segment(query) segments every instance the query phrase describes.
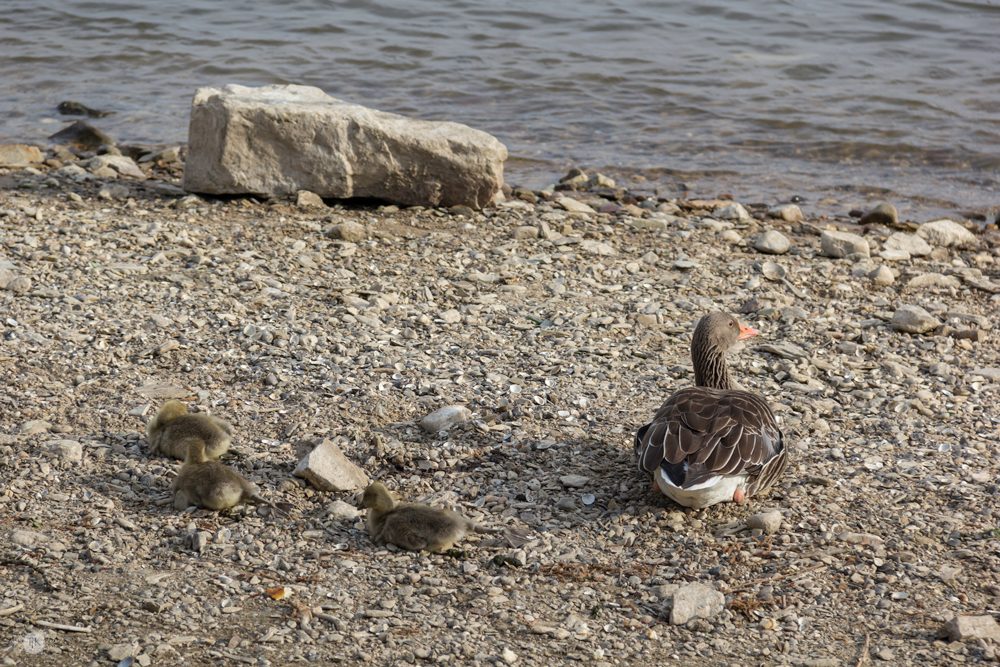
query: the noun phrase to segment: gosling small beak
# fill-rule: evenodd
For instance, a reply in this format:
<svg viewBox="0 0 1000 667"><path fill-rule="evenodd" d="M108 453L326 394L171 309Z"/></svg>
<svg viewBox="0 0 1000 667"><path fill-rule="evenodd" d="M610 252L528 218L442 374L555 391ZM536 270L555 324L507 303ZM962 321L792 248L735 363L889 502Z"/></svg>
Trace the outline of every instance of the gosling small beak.
<svg viewBox="0 0 1000 667"><path fill-rule="evenodd" d="M740 334L738 338L739 341L745 340L759 334L759 331L751 327L743 326L745 325L740 324Z"/></svg>

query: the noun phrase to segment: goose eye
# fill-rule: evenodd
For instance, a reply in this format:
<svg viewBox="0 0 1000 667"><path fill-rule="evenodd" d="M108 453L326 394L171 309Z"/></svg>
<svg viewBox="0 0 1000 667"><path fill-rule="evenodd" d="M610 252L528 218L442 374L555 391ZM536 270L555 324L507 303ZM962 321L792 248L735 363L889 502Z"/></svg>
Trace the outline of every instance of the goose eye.
<svg viewBox="0 0 1000 667"><path fill-rule="evenodd" d="M729 321L729 324L728 322L729 327L731 327L735 324L734 323L733 321Z"/></svg>

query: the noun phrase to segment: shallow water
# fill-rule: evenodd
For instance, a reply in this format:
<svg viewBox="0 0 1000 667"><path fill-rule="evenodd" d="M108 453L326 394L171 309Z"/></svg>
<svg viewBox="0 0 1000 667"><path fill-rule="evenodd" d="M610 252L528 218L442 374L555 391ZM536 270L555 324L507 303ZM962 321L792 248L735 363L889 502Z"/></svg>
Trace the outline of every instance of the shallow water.
<svg viewBox="0 0 1000 667"><path fill-rule="evenodd" d="M8 5L0 14L0 141L40 141L74 119L55 113L56 104L68 99L115 113L90 122L125 143L168 144L186 141L189 102L196 87L296 83L318 86L337 98L421 118L460 121L494 134L509 148L508 181L540 187L574 164L632 178L637 170L671 193L686 183L696 195L733 194L742 200L771 202L800 194L809 205L830 197L842 208L884 198L896 203L905 217L926 218L929 210L1000 206L1000 52L994 46L1000 6L981 1L818 2L594 0L482 3L460 0L378 2L309 0L233 3L192 0L158 3L43 0Z"/></svg>

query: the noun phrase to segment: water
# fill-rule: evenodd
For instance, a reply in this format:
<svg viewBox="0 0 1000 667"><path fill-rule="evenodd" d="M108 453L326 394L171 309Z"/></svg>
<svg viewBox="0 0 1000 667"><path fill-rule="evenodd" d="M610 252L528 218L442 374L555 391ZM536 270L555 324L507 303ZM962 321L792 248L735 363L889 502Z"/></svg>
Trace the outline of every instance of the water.
<svg viewBox="0 0 1000 667"><path fill-rule="evenodd" d="M92 123L124 143L172 144L186 141L189 102L196 87L295 83L318 86L334 97L418 118L459 121L489 132L509 146L508 182L540 187L573 166L603 171L633 184L643 177L671 194L687 183L693 195L734 194L739 200L772 202L800 195L810 207L825 199L838 210L885 199L896 204L904 217L920 220L947 209L994 213L1000 205L1000 54L995 45L1000 6L983 1L930 0L849 2L734 0L671 2L647 0L546 0L485 3L460 0L221 2L210 0L177 0L157 3L68 0L0 1L0 141L40 142L73 119L56 115L55 105L68 99L115 113Z"/></svg>

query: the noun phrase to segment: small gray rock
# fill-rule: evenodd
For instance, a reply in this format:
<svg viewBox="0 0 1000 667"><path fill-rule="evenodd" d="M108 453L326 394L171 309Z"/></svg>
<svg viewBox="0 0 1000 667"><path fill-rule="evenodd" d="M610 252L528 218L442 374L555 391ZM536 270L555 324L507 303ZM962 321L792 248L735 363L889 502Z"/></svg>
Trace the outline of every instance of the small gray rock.
<svg viewBox="0 0 1000 667"><path fill-rule="evenodd" d="M719 591L714 588L698 583L691 583L680 588L673 594L673 605L669 622L674 625L685 625L690 619L698 618L709 620L721 612L725 607L725 596Z"/></svg>
<svg viewBox="0 0 1000 667"><path fill-rule="evenodd" d="M211 539L211 533L204 531L200 531L191 535L191 548L195 551L202 551L207 546Z"/></svg>
<svg viewBox="0 0 1000 667"><path fill-rule="evenodd" d="M960 279L954 276L948 276L938 273L929 273L916 276L910 279L907 283L907 287L911 288L928 287L960 287L962 283Z"/></svg>
<svg viewBox="0 0 1000 667"><path fill-rule="evenodd" d="M881 265L876 268L867 274L869 278L876 285L884 286L893 284L895 280L895 277L891 269L890 269L884 265Z"/></svg>
<svg viewBox="0 0 1000 667"><path fill-rule="evenodd" d="M569 474L571 475L565 475L560 477L560 481L563 486L569 488L583 488L591 479L586 476Z"/></svg>
<svg viewBox="0 0 1000 667"><path fill-rule="evenodd" d="M781 219L787 222L797 222L805 219L801 210L796 204L787 204L770 209L766 212L768 217Z"/></svg>
<svg viewBox="0 0 1000 667"><path fill-rule="evenodd" d="M771 254L784 254L790 249L791 245L788 239L782 234L775 230L769 230L757 238L754 243L754 248L760 252Z"/></svg>
<svg viewBox="0 0 1000 667"><path fill-rule="evenodd" d="M782 520L781 512L776 510L768 512L756 514L749 517L746 522L748 527L752 529L762 529L765 535L773 535L779 530Z"/></svg>
<svg viewBox="0 0 1000 667"><path fill-rule="evenodd" d="M748 220L752 217L741 204L734 202L716 211L713 216L725 220L735 220L739 221Z"/></svg>
<svg viewBox="0 0 1000 667"><path fill-rule="evenodd" d="M907 261L911 259L910 253L904 250L884 249L879 254L880 258L886 261Z"/></svg>
<svg viewBox="0 0 1000 667"><path fill-rule="evenodd" d="M328 517L335 520L348 521L353 521L357 519L359 515L357 508L350 504L342 500L336 500L329 505L326 513Z"/></svg>
<svg viewBox="0 0 1000 667"><path fill-rule="evenodd" d="M426 431L430 433L437 433L441 431L446 430L471 418L472 414L471 410L461 405L448 405L437 410L425 416L421 422L421 427Z"/></svg>
<svg viewBox="0 0 1000 667"><path fill-rule="evenodd" d="M883 246L885 250L891 250L904 251L911 256L925 256L930 254L933 249L924 239L917 235L900 232L896 232L889 236Z"/></svg>
<svg viewBox="0 0 1000 667"><path fill-rule="evenodd" d="M1000 368L991 367L989 368L981 368L971 371L970 375L977 375L994 382L1000 382Z"/></svg>
<svg viewBox="0 0 1000 667"><path fill-rule="evenodd" d="M574 498L569 497L565 497L556 502L556 507L563 511L572 511L576 509L576 503Z"/></svg>
<svg viewBox="0 0 1000 667"><path fill-rule="evenodd" d="M126 199L129 197L130 193L129 189L123 185L115 183L111 183L103 187L98 193L98 198L109 200L115 200Z"/></svg>
<svg viewBox="0 0 1000 667"><path fill-rule="evenodd" d="M892 661L895 659L895 655L893 651L886 647L887 648L882 648L874 653L874 656L884 661Z"/></svg>
<svg viewBox="0 0 1000 667"><path fill-rule="evenodd" d="M296 205L303 208L325 208L326 206L321 197L316 193L306 190L299 190L296 194Z"/></svg>
<svg viewBox="0 0 1000 667"><path fill-rule="evenodd" d="M841 258L858 253L870 258L870 248L867 240L856 234L831 230L824 230L821 236L821 247L824 255L835 258Z"/></svg>
<svg viewBox="0 0 1000 667"><path fill-rule="evenodd" d="M27 293L31 288L32 283L30 277L21 275L23 276L16 276L6 284L5 289L15 294L20 295Z"/></svg>
<svg viewBox="0 0 1000 667"><path fill-rule="evenodd" d="M47 539L45 535L33 531L21 530L13 530L10 535L10 539L11 543L21 546L25 546L30 547Z"/></svg>
<svg viewBox="0 0 1000 667"><path fill-rule="evenodd" d="M367 238L367 231L363 225L355 221L346 221L332 227L327 233L327 236L336 239L352 242L358 242Z"/></svg>
<svg viewBox="0 0 1000 667"><path fill-rule="evenodd" d="M360 490L368 485L369 479L364 471L348 459L332 440L325 439L300 460L292 474L305 479L322 491L346 492Z"/></svg>
<svg viewBox="0 0 1000 667"><path fill-rule="evenodd" d="M945 623L941 630L941 634L948 637L952 641L961 641L966 642L971 640L990 639L995 643L1000 642L1000 627L993 618L987 615L977 616L957 616Z"/></svg>
<svg viewBox="0 0 1000 667"><path fill-rule="evenodd" d="M32 435L47 432L52 426L49 422L42 420L30 420L21 425L19 432L25 435Z"/></svg>
<svg viewBox="0 0 1000 667"><path fill-rule="evenodd" d="M764 276L770 280L775 281L779 281L785 277L787 273L783 266L771 261L766 261L761 267L761 271Z"/></svg>
<svg viewBox="0 0 1000 667"><path fill-rule="evenodd" d="M531 225L524 225L516 228L512 233L512 237L516 240L524 240L537 239L539 236L539 231L538 227Z"/></svg>
<svg viewBox="0 0 1000 667"><path fill-rule="evenodd" d="M586 203L567 197L563 197L555 200L553 203L561 207L567 211L571 212L589 214L596 214L596 211Z"/></svg>
<svg viewBox="0 0 1000 667"><path fill-rule="evenodd" d="M446 324L453 324L461 322L462 318L461 313L455 309L450 309L439 313L439 318Z"/></svg>
<svg viewBox="0 0 1000 667"><path fill-rule="evenodd" d="M894 330L914 334L922 334L934 329L941 325L940 321L929 313L924 309L915 305L903 305L894 312L890 325Z"/></svg>
<svg viewBox="0 0 1000 667"><path fill-rule="evenodd" d="M81 443L72 440L63 439L46 442L43 447L48 452L65 460L77 462L81 461L83 456L83 448Z"/></svg>
<svg viewBox="0 0 1000 667"><path fill-rule="evenodd" d="M139 651L139 646L136 644L119 644L111 647L108 651L108 656L111 661L118 662L130 657L134 657Z"/></svg>

